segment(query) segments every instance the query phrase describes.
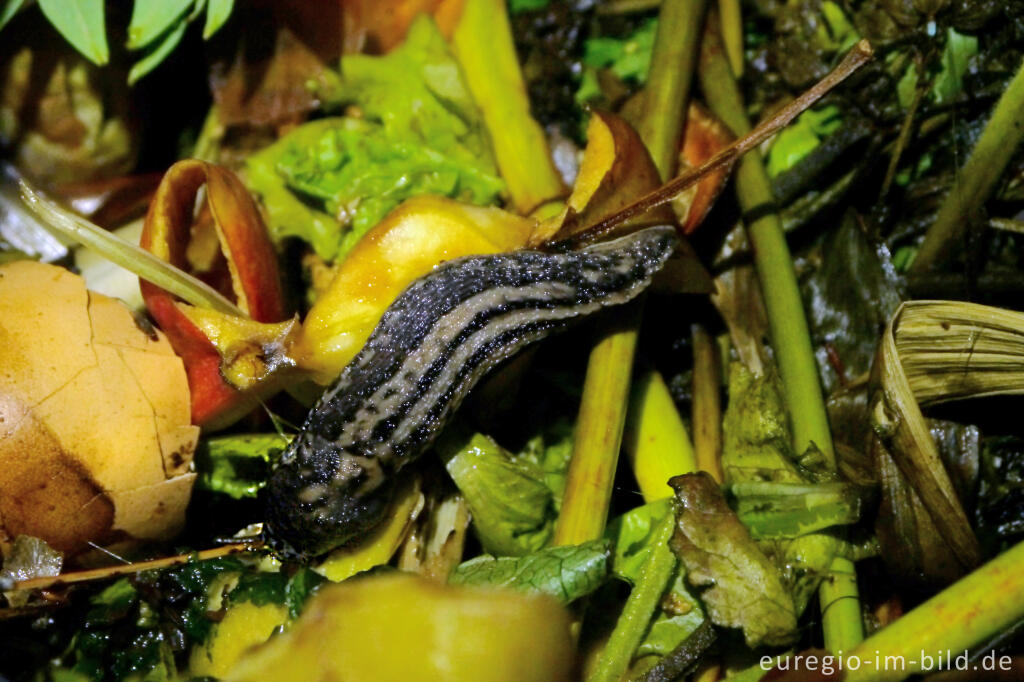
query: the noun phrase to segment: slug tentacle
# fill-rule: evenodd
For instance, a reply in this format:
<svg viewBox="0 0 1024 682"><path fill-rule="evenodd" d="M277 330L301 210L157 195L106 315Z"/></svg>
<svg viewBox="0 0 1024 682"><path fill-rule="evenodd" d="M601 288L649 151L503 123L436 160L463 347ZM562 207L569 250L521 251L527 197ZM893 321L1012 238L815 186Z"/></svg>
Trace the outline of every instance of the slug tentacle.
<svg viewBox="0 0 1024 682"><path fill-rule="evenodd" d="M647 287L674 249L676 238L673 228L658 226L567 254L526 251L460 258L441 265L413 283L388 308L366 344L311 411L299 435L292 442L273 471L266 490L265 538L271 547L284 554L302 559L320 555L353 539L377 523L387 510L395 474L429 447L470 389L491 369L527 345L565 327L581 316L631 300Z"/></svg>

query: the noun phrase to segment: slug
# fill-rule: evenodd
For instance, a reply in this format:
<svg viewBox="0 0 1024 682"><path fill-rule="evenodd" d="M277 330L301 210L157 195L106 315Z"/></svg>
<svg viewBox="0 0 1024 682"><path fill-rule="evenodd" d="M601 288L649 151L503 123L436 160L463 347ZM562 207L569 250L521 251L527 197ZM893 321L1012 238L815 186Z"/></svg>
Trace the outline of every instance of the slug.
<svg viewBox="0 0 1024 682"><path fill-rule="evenodd" d="M529 344L569 325L572 321L605 307L626 303L643 291L674 250L676 238L672 227L653 227L581 250L564 253L525 251L461 258L444 263L410 285L385 312L366 344L319 400L273 470L265 490L264 539L269 547L284 557L305 560L318 556L359 537L381 520L388 507L396 473L427 450L468 392L488 371Z"/></svg>

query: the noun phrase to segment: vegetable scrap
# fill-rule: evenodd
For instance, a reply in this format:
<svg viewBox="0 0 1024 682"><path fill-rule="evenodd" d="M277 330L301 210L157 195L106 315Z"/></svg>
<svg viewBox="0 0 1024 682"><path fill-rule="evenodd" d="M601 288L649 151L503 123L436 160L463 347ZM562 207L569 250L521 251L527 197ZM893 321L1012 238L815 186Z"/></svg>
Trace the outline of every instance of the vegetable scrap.
<svg viewBox="0 0 1024 682"><path fill-rule="evenodd" d="M306 0L300 3L167 0L6 1L0 12L0 679L20 680L321 679L697 680L818 679L825 671L794 671L812 659L905 658L940 649L974 667L998 660L1010 677L1024 668L1022 438L1015 414L1024 369L1021 240L1024 229L1024 11L1018 2L826 0ZM886 672L886 680L939 671L924 665ZM878 673L847 667L844 679L878 679Z"/></svg>

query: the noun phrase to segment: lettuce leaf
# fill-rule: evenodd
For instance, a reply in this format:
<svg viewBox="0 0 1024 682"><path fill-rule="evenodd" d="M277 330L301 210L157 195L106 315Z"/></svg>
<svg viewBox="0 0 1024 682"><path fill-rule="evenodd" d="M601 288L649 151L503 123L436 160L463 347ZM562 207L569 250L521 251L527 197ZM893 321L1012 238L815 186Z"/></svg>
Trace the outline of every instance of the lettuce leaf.
<svg viewBox="0 0 1024 682"><path fill-rule="evenodd" d="M551 595L564 603L569 603L594 591L603 583L607 576L610 551L607 542L600 540L576 545L552 547L519 557L498 557L483 555L462 563L454 571L448 581L453 584L503 587L530 592L538 592Z"/></svg>
<svg viewBox="0 0 1024 682"><path fill-rule="evenodd" d="M276 239L292 236L308 241L322 258L333 261L344 256L369 229L406 198L424 194L442 195L481 205L495 203L503 189L479 114L440 32L430 18L422 15L413 24L403 45L384 56L350 55L342 59L344 82L337 100L325 103L332 107L351 106L361 112L361 118L343 117L323 119L302 125L247 161L247 176L251 188L261 195L268 214L271 232Z"/></svg>
<svg viewBox="0 0 1024 682"><path fill-rule="evenodd" d="M532 553L546 546L551 539L557 514L554 494L545 482L545 471L529 457L515 456L486 435L451 432L438 443L437 449L449 473L464 497L472 515L474 528L486 552L504 556L518 556Z"/></svg>
<svg viewBox="0 0 1024 682"><path fill-rule="evenodd" d="M225 494L235 499L255 498L259 490L264 486L269 475L272 461L288 444L288 438L276 434L241 434L228 436L215 437L202 440L195 454L195 464L198 475L196 484L199 488Z"/></svg>

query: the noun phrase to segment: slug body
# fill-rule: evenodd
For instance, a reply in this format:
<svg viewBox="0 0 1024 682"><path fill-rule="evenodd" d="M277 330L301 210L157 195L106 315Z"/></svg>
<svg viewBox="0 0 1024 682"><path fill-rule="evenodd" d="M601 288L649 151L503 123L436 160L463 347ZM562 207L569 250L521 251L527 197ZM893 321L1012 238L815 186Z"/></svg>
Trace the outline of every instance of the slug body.
<svg viewBox="0 0 1024 682"><path fill-rule="evenodd" d="M321 398L274 469L265 492L266 509L264 535L269 546L285 556L302 559L318 556L359 536L381 520L389 505L395 474L427 449L474 384L488 371L529 344L569 325L573 320L608 306L626 303L644 290L675 248L676 238L673 228L657 226L568 254L525 251L463 258L447 262L411 284L386 311L364 347Z"/></svg>

